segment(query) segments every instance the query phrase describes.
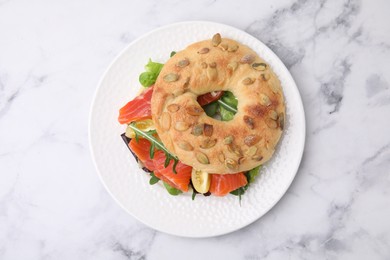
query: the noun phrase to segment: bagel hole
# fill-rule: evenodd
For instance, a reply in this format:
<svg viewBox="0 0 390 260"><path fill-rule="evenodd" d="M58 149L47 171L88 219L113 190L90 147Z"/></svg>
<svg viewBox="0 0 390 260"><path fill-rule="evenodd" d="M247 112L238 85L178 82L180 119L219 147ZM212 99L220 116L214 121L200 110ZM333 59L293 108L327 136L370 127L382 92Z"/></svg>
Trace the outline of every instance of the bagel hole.
<svg viewBox="0 0 390 260"><path fill-rule="evenodd" d="M207 101L213 101L203 106L202 107L208 116L214 119L222 121L228 121L232 120L237 112L238 101L232 92L228 91L220 91L215 92L210 92L205 94L198 97L198 102L201 104Z"/></svg>

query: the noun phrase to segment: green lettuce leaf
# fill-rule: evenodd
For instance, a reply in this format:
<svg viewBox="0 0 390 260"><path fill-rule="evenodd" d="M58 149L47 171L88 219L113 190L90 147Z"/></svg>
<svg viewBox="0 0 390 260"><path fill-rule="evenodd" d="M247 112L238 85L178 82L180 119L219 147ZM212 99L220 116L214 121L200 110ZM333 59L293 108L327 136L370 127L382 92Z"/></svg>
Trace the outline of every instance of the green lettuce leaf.
<svg viewBox="0 0 390 260"><path fill-rule="evenodd" d="M141 73L139 77L139 81L143 87L149 87L154 84L164 64L153 62L150 58L149 61L145 66L145 72Z"/></svg>

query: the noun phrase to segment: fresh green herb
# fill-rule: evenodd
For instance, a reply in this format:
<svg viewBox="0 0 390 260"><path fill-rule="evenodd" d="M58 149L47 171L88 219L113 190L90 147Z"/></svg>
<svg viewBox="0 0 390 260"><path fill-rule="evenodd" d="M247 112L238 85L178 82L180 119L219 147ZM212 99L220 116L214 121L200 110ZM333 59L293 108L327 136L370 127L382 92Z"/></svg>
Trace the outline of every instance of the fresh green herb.
<svg viewBox="0 0 390 260"><path fill-rule="evenodd" d="M151 143L151 146L149 152L150 159L153 159L154 158L155 150L155 143Z"/></svg>
<svg viewBox="0 0 390 260"><path fill-rule="evenodd" d="M248 187L247 186L247 185L243 187L241 187L231 192L230 193L239 197L239 202L241 206L241 202L242 196L245 192Z"/></svg>
<svg viewBox="0 0 390 260"><path fill-rule="evenodd" d="M170 57L173 57L176 53L176 51L172 51L170 55Z"/></svg>
<svg viewBox="0 0 390 260"><path fill-rule="evenodd" d="M233 93L229 91L225 91L222 96L221 99L223 102L236 109L237 109L238 102L236 98Z"/></svg>
<svg viewBox="0 0 390 260"><path fill-rule="evenodd" d="M164 186L168 192L170 194L174 196L178 195L182 193L182 191L175 188L169 185L168 183L164 182L163 181Z"/></svg>
<svg viewBox="0 0 390 260"><path fill-rule="evenodd" d="M232 120L235 114L235 113L230 111L223 106L220 106L219 109L219 111L221 118L222 121L228 121ZM218 102L220 101L219 99Z"/></svg>
<svg viewBox="0 0 390 260"><path fill-rule="evenodd" d="M237 113L237 108L234 107L225 102L221 99L217 100L217 101L221 108L223 108L227 111L234 114Z"/></svg>
<svg viewBox="0 0 390 260"><path fill-rule="evenodd" d="M241 205L241 197L249 187L250 184L254 182L256 177L259 175L259 171L261 167L261 165L257 167L256 167L249 171L245 173L248 183L244 186L237 189L231 192L230 193L234 195L239 196L240 203Z"/></svg>
<svg viewBox="0 0 390 260"><path fill-rule="evenodd" d="M128 126L135 132L136 138L137 141L137 136L141 136L149 141L150 141L151 145L150 150L150 158L154 158L154 150L157 149L163 151L166 157L165 163L164 165L166 168L169 164L170 160L174 160L173 168L173 172L176 173L176 167L178 160L178 158L174 155L169 152L162 143L162 142L158 140L153 136L157 132L154 130L152 130L145 132L139 129L135 126L135 123L132 123Z"/></svg>
<svg viewBox="0 0 390 260"><path fill-rule="evenodd" d="M220 107L220 112L222 121L227 121L232 120L234 116L237 112L237 108L238 102L233 93L229 91L225 91L221 98L217 101Z"/></svg>
<svg viewBox="0 0 390 260"><path fill-rule="evenodd" d="M156 184L160 179L159 178L155 176L154 172L152 172L150 173L151 179L149 180L149 184L152 185Z"/></svg>
<svg viewBox="0 0 390 260"><path fill-rule="evenodd" d="M204 106L203 107L204 110L209 117L213 117L216 113L217 112L218 104L217 102L213 102Z"/></svg>
<svg viewBox="0 0 390 260"><path fill-rule="evenodd" d="M261 165L259 166L254 168L246 173L246 175L248 182L248 186L249 184L254 182L256 177L258 176L260 171Z"/></svg>
<svg viewBox="0 0 390 260"><path fill-rule="evenodd" d="M141 73L139 77L139 80L143 87L148 87L154 84L164 64L153 62L150 58L149 61L145 66L145 72Z"/></svg>
<svg viewBox="0 0 390 260"><path fill-rule="evenodd" d="M196 193L195 189L193 189L192 198L192 200L194 200L196 195L197 195L197 191Z"/></svg>

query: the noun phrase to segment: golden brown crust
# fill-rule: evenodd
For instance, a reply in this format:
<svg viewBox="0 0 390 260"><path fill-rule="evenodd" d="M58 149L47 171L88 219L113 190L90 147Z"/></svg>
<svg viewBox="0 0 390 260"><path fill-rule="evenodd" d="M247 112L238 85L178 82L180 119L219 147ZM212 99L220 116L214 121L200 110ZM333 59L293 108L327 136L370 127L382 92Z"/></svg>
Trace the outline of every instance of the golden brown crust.
<svg viewBox="0 0 390 260"><path fill-rule="evenodd" d="M265 162L270 159L279 140L284 126L285 108L283 95L279 80L268 65L250 48L233 40L224 38L220 40L217 34L212 40L207 40L195 43L189 46L184 50L177 53L165 64L155 84L152 99L152 116L158 134L167 149L177 156L183 163L207 172L220 174L247 171ZM209 92L222 90L231 91L238 100L238 111L232 120L226 122L217 120L207 116L196 100L198 96Z"/></svg>

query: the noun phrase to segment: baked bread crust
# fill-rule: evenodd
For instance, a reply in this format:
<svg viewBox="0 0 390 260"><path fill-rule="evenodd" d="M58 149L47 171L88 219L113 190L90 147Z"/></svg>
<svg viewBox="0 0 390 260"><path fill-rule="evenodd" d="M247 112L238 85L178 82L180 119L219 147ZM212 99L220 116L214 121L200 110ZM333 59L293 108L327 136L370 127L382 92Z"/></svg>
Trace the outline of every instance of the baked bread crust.
<svg viewBox="0 0 390 260"><path fill-rule="evenodd" d="M152 106L152 117L159 137L168 150L177 156L180 161L197 169L216 174L234 173L251 170L270 159L281 136L284 126L285 108L283 95L279 80L266 62L262 59L250 48L231 39L222 38L217 33L212 40L201 41L190 45L184 50L176 53L164 66L155 84L151 102ZM220 121L207 116L197 101L197 96L214 91L230 91L235 95L238 101L237 113L231 121Z"/></svg>

